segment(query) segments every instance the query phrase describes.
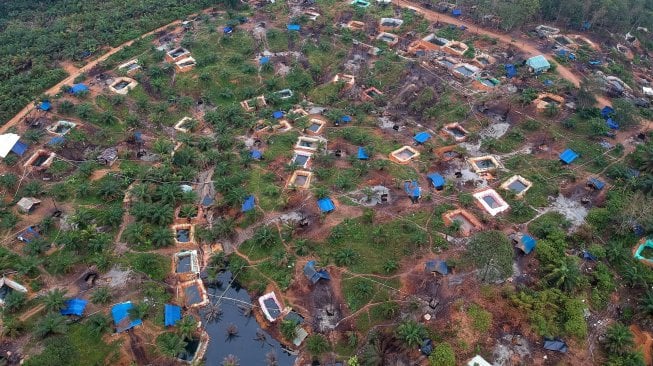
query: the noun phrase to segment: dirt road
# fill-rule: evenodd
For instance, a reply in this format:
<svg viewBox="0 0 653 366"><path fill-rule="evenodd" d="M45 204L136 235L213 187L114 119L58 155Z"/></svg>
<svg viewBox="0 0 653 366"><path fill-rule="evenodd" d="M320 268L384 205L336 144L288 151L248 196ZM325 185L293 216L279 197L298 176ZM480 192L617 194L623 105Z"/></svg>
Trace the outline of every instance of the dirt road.
<svg viewBox="0 0 653 366"><path fill-rule="evenodd" d="M428 20L434 22L441 21L459 26L463 25L467 28L467 32L476 34L489 36L507 44L512 44L526 53L530 56L535 56L543 53L537 49L536 44L528 40L522 39L515 39L511 36L507 34L499 33L484 29L473 23L464 21L446 14L427 9L409 1L401 0L393 0L394 4L401 7L413 9L420 13ZM581 80L579 76L563 65L558 64L557 71L562 77L571 82L578 88Z"/></svg>
<svg viewBox="0 0 653 366"><path fill-rule="evenodd" d="M72 73L66 78L42 93L52 95L59 93L61 89L64 85L72 85L75 78L81 74L90 70L98 64L124 48L129 46L138 40L145 37L165 29L170 26L181 24L181 20L177 20L142 35L135 39L126 42L114 48L112 48L106 53L78 69L76 69L76 72ZM0 128L0 133L6 132L10 127L15 125L21 121L31 111L35 108L32 102L30 103L11 119ZM66 71L71 71L70 63L66 63L64 64Z"/></svg>

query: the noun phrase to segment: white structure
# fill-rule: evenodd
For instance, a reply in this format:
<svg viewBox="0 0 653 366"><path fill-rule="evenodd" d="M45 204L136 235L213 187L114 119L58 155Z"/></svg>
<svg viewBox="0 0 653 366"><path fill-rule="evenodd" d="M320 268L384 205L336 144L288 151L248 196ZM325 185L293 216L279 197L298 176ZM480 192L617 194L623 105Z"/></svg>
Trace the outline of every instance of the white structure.
<svg viewBox="0 0 653 366"><path fill-rule="evenodd" d="M480 206L488 212L492 217L504 211L508 210L510 206L503 199L493 188L487 188L473 194Z"/></svg>
<svg viewBox="0 0 653 366"><path fill-rule="evenodd" d="M6 297L10 292L15 291L26 293L28 292L26 288L18 283L3 276L0 280L0 306L4 306Z"/></svg>
<svg viewBox="0 0 653 366"><path fill-rule="evenodd" d="M20 137L19 135L11 133L6 134L0 135L0 156L1 158L5 158L12 149L17 142L19 141Z"/></svg>
<svg viewBox="0 0 653 366"><path fill-rule="evenodd" d="M475 357L470 360L467 364L467 366L492 366L492 364L491 364L484 359L484 358L479 355L476 355Z"/></svg>

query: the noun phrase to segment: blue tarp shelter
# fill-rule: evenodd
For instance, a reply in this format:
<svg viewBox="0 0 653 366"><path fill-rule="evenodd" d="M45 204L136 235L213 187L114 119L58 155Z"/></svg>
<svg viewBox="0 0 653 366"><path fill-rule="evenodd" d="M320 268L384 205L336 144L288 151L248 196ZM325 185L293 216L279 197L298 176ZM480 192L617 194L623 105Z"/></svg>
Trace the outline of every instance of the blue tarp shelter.
<svg viewBox="0 0 653 366"><path fill-rule="evenodd" d="M422 144L429 140L431 137L431 135L427 132L421 132L414 136L414 141L419 144Z"/></svg>
<svg viewBox="0 0 653 366"><path fill-rule="evenodd" d="M408 182L404 182L404 189L413 202L416 202L421 196L421 188L418 183L417 181L406 181Z"/></svg>
<svg viewBox="0 0 653 366"><path fill-rule="evenodd" d="M48 145L59 145L64 143L65 142L65 138L62 136L56 136L49 140Z"/></svg>
<svg viewBox="0 0 653 366"><path fill-rule="evenodd" d="M616 130L620 129L619 128L619 123L612 119L613 118L608 118L606 121L607 126L611 129Z"/></svg>
<svg viewBox="0 0 653 366"><path fill-rule="evenodd" d="M270 62L270 58L268 57L261 57L259 61L259 62L261 65L266 64Z"/></svg>
<svg viewBox="0 0 653 366"><path fill-rule="evenodd" d="M427 175L428 180L430 181L437 190L439 190L443 189L445 182L445 180L443 176L438 173L431 173Z"/></svg>
<svg viewBox="0 0 653 366"><path fill-rule="evenodd" d="M449 272L449 268L445 261L436 259L435 260L431 260L426 262L425 266L425 270L428 272L437 272L443 275L447 275Z"/></svg>
<svg viewBox="0 0 653 366"><path fill-rule="evenodd" d="M134 132L134 136L135 142L139 143L143 143L142 132Z"/></svg>
<svg viewBox="0 0 653 366"><path fill-rule="evenodd" d="M29 226L29 227L18 235L17 238L18 239L26 243L28 243L32 241L33 240L40 238L40 234L31 226Z"/></svg>
<svg viewBox="0 0 653 366"><path fill-rule="evenodd" d="M584 260L593 261L597 261L597 257L592 254L589 252L585 250L582 253L582 257Z"/></svg>
<svg viewBox="0 0 653 366"><path fill-rule="evenodd" d="M299 24L288 24L287 27L288 30L291 31L300 31L301 27Z"/></svg>
<svg viewBox="0 0 653 366"><path fill-rule="evenodd" d="M202 200L201 204L204 206L209 206L213 204L214 203L214 199L211 196L207 195L202 199Z"/></svg>
<svg viewBox="0 0 653 366"><path fill-rule="evenodd" d="M461 9L453 9L451 13L453 16L457 17L462 15L462 13Z"/></svg>
<svg viewBox="0 0 653 366"><path fill-rule="evenodd" d="M224 26L223 33L226 34L231 34L233 32L234 28L230 26L226 26L225 28Z"/></svg>
<svg viewBox="0 0 653 366"><path fill-rule="evenodd" d="M551 66L547 59L542 55L538 55L530 58L526 61L526 65L527 65L531 68L534 73L537 73L546 72L550 67Z"/></svg>
<svg viewBox="0 0 653 366"><path fill-rule="evenodd" d="M182 317L182 310L180 306L169 304L164 304L164 326L168 327L169 326L174 326Z"/></svg>
<svg viewBox="0 0 653 366"><path fill-rule="evenodd" d="M253 195L249 195L245 200L241 208L241 212L247 212L255 208L255 198Z"/></svg>
<svg viewBox="0 0 653 366"><path fill-rule="evenodd" d="M559 339L544 338L544 349L552 351L558 351L556 352L566 353L568 349L567 345L566 344L563 340Z"/></svg>
<svg viewBox="0 0 653 366"><path fill-rule="evenodd" d="M344 123L348 123L352 121L352 117L348 115L347 115L340 117L340 121Z"/></svg>
<svg viewBox="0 0 653 366"><path fill-rule="evenodd" d="M37 108L40 110L45 111L49 111L51 108L51 102L46 100L40 103Z"/></svg>
<svg viewBox="0 0 653 366"><path fill-rule="evenodd" d="M368 160L369 158L367 151L365 147L358 147L358 151L357 156L359 160Z"/></svg>
<svg viewBox="0 0 653 366"><path fill-rule="evenodd" d="M517 75L517 71L515 65L511 64L508 64L504 66L506 73L506 77L509 78L515 77Z"/></svg>
<svg viewBox="0 0 653 366"><path fill-rule="evenodd" d="M566 149L566 150L562 152L559 156L560 160L566 164L570 164L580 156L574 151L570 149Z"/></svg>
<svg viewBox="0 0 653 366"><path fill-rule="evenodd" d="M251 157L256 160L261 160L262 158L262 153L258 150L252 150L250 154Z"/></svg>
<svg viewBox="0 0 653 366"><path fill-rule="evenodd" d="M536 246L536 240L532 237L528 235L524 234L523 234L520 239L517 245L518 248L522 250L525 254L528 254L532 252L532 251Z"/></svg>
<svg viewBox="0 0 653 366"><path fill-rule="evenodd" d="M329 280L331 279L329 274L325 269L321 269L317 270L315 267L316 261L312 260L307 262L307 263L304 267L303 271L306 277L315 285L320 279Z"/></svg>
<svg viewBox="0 0 653 366"><path fill-rule="evenodd" d="M81 93L86 92L89 90L87 86L85 84L79 83L81 84L75 84L70 88L69 92L75 95L77 95Z"/></svg>
<svg viewBox="0 0 653 366"><path fill-rule="evenodd" d="M65 307L60 310L61 315L70 316L68 315L82 316L88 302L87 300L76 298L74 298L69 300L65 301Z"/></svg>
<svg viewBox="0 0 653 366"><path fill-rule="evenodd" d="M13 147L12 146L11 151L20 156L22 156L26 151L28 149L28 145L22 142L18 141L17 141Z"/></svg>
<svg viewBox="0 0 653 366"><path fill-rule="evenodd" d="M335 205L333 201L328 197L324 197L326 198L318 199L317 204L320 210L324 213L328 213L334 210L335 209Z"/></svg>
<svg viewBox="0 0 653 366"><path fill-rule="evenodd" d="M283 118L284 114L284 112L282 111L276 111L274 112L273 113L273 118L278 119L279 119Z"/></svg>
<svg viewBox="0 0 653 366"><path fill-rule="evenodd" d="M134 327L142 324L142 320L138 319L132 320L129 315L129 310L133 308L133 304L129 301L117 304L112 307L111 312L114 323L116 328L116 332L120 333Z"/></svg>
<svg viewBox="0 0 653 366"><path fill-rule="evenodd" d="M560 49L559 51L558 49L557 55L560 57L567 58L572 61L576 59L576 58L575 54L565 49Z"/></svg>
<svg viewBox="0 0 653 366"><path fill-rule="evenodd" d="M600 180L596 178L590 178L588 181L588 185L592 186L593 187L598 190L604 189L605 183Z"/></svg>
<svg viewBox="0 0 653 366"><path fill-rule="evenodd" d="M609 118L615 112L613 108L609 106L605 106L602 110L601 108L601 116L605 119Z"/></svg>
<svg viewBox="0 0 653 366"><path fill-rule="evenodd" d="M602 65L602 61L600 60L591 60L587 63L591 66L598 66Z"/></svg>

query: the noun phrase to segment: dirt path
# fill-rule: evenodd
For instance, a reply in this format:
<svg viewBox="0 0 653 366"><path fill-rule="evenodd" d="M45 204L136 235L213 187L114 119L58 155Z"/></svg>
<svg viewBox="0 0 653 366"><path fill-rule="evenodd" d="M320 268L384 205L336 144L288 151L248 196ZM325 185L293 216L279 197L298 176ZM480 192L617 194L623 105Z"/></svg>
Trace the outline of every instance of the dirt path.
<svg viewBox="0 0 653 366"><path fill-rule="evenodd" d="M514 45L526 53L530 56L536 56L543 53L537 49L536 44L530 41L522 39L514 39L511 35L495 32L482 28L475 24L458 19L448 15L424 8L414 3L403 0L393 0L394 4L401 7L413 9L420 13L428 20L434 22L441 21L459 26L463 25L467 27L467 32L481 35L485 35L490 37L495 38L504 43ZM563 65L558 64L557 71L561 76L571 82L578 88L581 80L579 76Z"/></svg>

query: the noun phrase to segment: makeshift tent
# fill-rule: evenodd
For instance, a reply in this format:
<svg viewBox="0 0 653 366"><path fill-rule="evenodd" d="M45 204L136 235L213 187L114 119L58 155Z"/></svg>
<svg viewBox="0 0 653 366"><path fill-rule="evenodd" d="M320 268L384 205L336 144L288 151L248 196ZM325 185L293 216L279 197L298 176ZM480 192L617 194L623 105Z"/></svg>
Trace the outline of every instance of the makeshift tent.
<svg viewBox="0 0 653 366"><path fill-rule="evenodd" d="M582 252L582 258L585 260L592 261L596 261L598 260L596 256L595 256L589 252L585 250L583 251Z"/></svg>
<svg viewBox="0 0 653 366"><path fill-rule="evenodd" d="M31 226L30 225L27 229L20 233L17 237L17 239L26 243L28 243L32 241L33 240L40 238L40 234Z"/></svg>
<svg viewBox="0 0 653 366"><path fill-rule="evenodd" d="M590 178L588 181L588 185L589 185L598 190L602 190L605 185L605 183L600 180L596 178Z"/></svg>
<svg viewBox="0 0 653 366"><path fill-rule="evenodd" d="M416 203L421 196L421 188L417 182L418 181L406 181L408 182L404 182L404 189L405 191L411 199L412 203Z"/></svg>
<svg viewBox="0 0 653 366"><path fill-rule="evenodd" d="M253 195L249 195L245 200L241 208L241 212L247 212L255 208L255 198Z"/></svg>
<svg viewBox="0 0 653 366"><path fill-rule="evenodd" d="M259 62L261 65L266 64L270 62L270 58L268 57L261 57L259 61Z"/></svg>
<svg viewBox="0 0 653 366"><path fill-rule="evenodd" d="M414 136L414 141L419 144L422 144L429 140L431 136L428 132L421 132Z"/></svg>
<svg viewBox="0 0 653 366"><path fill-rule="evenodd" d="M438 173L431 173L427 175L428 179L437 190L439 190L443 189L445 182L445 180L443 176Z"/></svg>
<svg viewBox="0 0 653 366"><path fill-rule="evenodd" d="M425 266L425 270L428 272L437 272L443 275L447 275L449 273L449 269L448 266L445 261L435 259L437 260L431 260L426 262Z"/></svg>
<svg viewBox="0 0 653 366"><path fill-rule="evenodd" d="M225 28L224 26L223 33L226 34L231 34L233 32L234 28L230 26L226 26Z"/></svg>
<svg viewBox="0 0 653 366"><path fill-rule="evenodd" d="M327 213L332 211L335 209L335 205L333 201L328 197L320 199L316 202L319 208L323 213Z"/></svg>
<svg viewBox="0 0 653 366"><path fill-rule="evenodd" d="M16 134L10 133L0 135L0 158L5 158L8 154L13 148L19 140L20 136Z"/></svg>
<svg viewBox="0 0 653 366"><path fill-rule="evenodd" d="M552 351L558 351L556 352L566 353L568 349L568 348L565 342L560 339L555 339L545 338L544 341L544 349Z"/></svg>
<svg viewBox="0 0 653 366"><path fill-rule="evenodd" d="M65 307L60 310L61 315L69 315L82 316L88 302L87 300L76 298L75 298L65 301Z"/></svg>
<svg viewBox="0 0 653 366"><path fill-rule="evenodd" d="M620 129L619 128L619 123L612 119L613 118L608 118L606 121L607 126L611 129L616 130Z"/></svg>
<svg viewBox="0 0 653 366"><path fill-rule="evenodd" d="M340 121L344 123L348 123L352 121L352 117L348 115L347 115L340 117Z"/></svg>
<svg viewBox="0 0 653 366"><path fill-rule="evenodd" d="M525 234L523 234L518 242L517 247L522 250L525 254L527 254L531 253L534 248L536 247L536 240L530 236Z"/></svg>
<svg viewBox="0 0 653 366"><path fill-rule="evenodd" d="M358 147L358 152L357 156L359 160L365 160L369 159L368 153L364 147Z"/></svg>
<svg viewBox="0 0 653 366"><path fill-rule="evenodd" d="M506 73L506 77L509 78L515 77L517 75L517 71L515 65L511 64L508 64L504 66Z"/></svg>
<svg viewBox="0 0 653 366"><path fill-rule="evenodd" d="M547 71L550 67L550 64L543 55L539 55L530 58L526 61L526 65L527 65L532 69L534 73L539 73Z"/></svg>
<svg viewBox="0 0 653 366"><path fill-rule="evenodd" d="M288 24L287 27L288 30L291 31L299 31L301 28L302 27L298 24Z"/></svg>
<svg viewBox="0 0 653 366"><path fill-rule="evenodd" d="M277 119L281 119L284 115L283 111L276 111L274 112L273 113L273 118Z"/></svg>
<svg viewBox="0 0 653 366"><path fill-rule="evenodd" d="M453 9L452 11L452 15L456 17L460 16L462 15L462 11L459 9Z"/></svg>
<svg viewBox="0 0 653 366"><path fill-rule="evenodd" d="M168 327L169 326L174 326L182 318L181 313L182 310L180 306L168 304L164 304L164 326Z"/></svg>
<svg viewBox="0 0 653 366"><path fill-rule="evenodd" d="M64 143L65 142L65 138L62 136L56 136L49 140L48 145L52 146L55 145L60 145Z"/></svg>
<svg viewBox="0 0 653 366"><path fill-rule="evenodd" d="M16 204L21 211L27 213L32 211L32 209L39 205L42 201L36 198L32 197L22 197Z"/></svg>
<svg viewBox="0 0 653 366"><path fill-rule="evenodd" d="M20 156L21 156L25 153L28 148L28 145L19 141L15 143L11 150L14 153Z"/></svg>
<svg viewBox="0 0 653 366"><path fill-rule="evenodd" d="M51 102L46 100L39 103L40 104L36 107L40 110L45 111L49 111L51 108Z"/></svg>
<svg viewBox="0 0 653 366"><path fill-rule="evenodd" d="M566 150L562 152L559 156L561 161L562 161L566 164L571 164L574 160L578 158L579 156L577 153L570 149L566 149Z"/></svg>
<svg viewBox="0 0 653 366"><path fill-rule="evenodd" d="M317 270L315 267L316 262L313 260L308 262L304 267L303 271L306 277L315 285L320 279L329 280L331 279L329 273L325 269L321 269Z"/></svg>
<svg viewBox="0 0 653 366"><path fill-rule="evenodd" d="M256 160L261 160L262 158L262 153L258 150L252 150L250 155L251 155L252 158Z"/></svg>
<svg viewBox="0 0 653 366"><path fill-rule="evenodd" d="M84 92L86 92L90 89L84 84L80 84L82 83L78 84L74 84L70 89L69 92L75 95L77 95Z"/></svg>
<svg viewBox="0 0 653 366"><path fill-rule="evenodd" d="M142 324L142 319L131 319L129 315L129 310L133 308L133 304L129 301L117 304L112 307L111 312L114 323L116 328L116 332L120 333L134 327Z"/></svg>

